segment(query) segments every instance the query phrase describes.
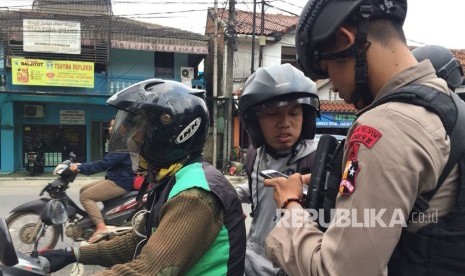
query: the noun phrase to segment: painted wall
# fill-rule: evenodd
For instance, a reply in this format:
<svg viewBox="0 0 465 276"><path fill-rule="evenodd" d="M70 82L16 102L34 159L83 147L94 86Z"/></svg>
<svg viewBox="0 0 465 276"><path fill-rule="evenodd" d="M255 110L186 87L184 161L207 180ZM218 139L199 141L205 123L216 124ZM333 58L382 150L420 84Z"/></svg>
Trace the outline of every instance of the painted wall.
<svg viewBox="0 0 465 276"><path fill-rule="evenodd" d="M245 81L251 74L252 48L252 36L239 37L238 50L234 52L233 79L233 92L241 88L245 82ZM271 41L267 41L263 53L263 66L281 65L281 48L284 46L290 47L294 46L295 32L290 32L290 33L283 35L281 39L277 42ZM258 69L259 59L259 37L256 36L254 60L254 69Z"/></svg>
<svg viewBox="0 0 465 276"><path fill-rule="evenodd" d="M133 50L117 49L112 49L110 55L110 67L109 69L110 77L117 78L129 78L133 77L144 78L153 78L155 74L154 65L154 53L152 52L137 51Z"/></svg>

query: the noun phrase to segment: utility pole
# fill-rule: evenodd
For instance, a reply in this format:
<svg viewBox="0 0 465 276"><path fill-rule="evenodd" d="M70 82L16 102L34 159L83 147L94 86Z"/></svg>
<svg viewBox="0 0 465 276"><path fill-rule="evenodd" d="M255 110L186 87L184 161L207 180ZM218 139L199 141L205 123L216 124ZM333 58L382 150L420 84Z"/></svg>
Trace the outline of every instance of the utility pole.
<svg viewBox="0 0 465 276"><path fill-rule="evenodd" d="M217 110L217 105L218 73L218 43L217 39L218 33L218 19L217 0L215 0L214 3L214 45L213 68L213 117L213 162L212 162L215 167L217 167Z"/></svg>
<svg viewBox="0 0 465 276"><path fill-rule="evenodd" d="M265 11L264 6L265 8L265 0L262 0L261 3L261 26L259 44L259 67L262 67L263 65L263 53L266 40L266 38L264 33L265 19Z"/></svg>
<svg viewBox="0 0 465 276"><path fill-rule="evenodd" d="M252 37L252 41L251 60L251 73L252 75L255 71L254 68L254 64L255 46L255 42L256 24L256 0L254 0L253 13L253 18Z"/></svg>
<svg viewBox="0 0 465 276"><path fill-rule="evenodd" d="M232 94L233 90L233 79L234 57L234 52L236 45L235 16L235 0L229 0L229 10L227 32L226 31L227 43L226 75L225 82L225 90L223 91L226 101L226 110L224 127L223 160L223 170L226 170L228 164L226 163L228 162L232 147L231 142L232 137L231 133L232 125L232 112L233 98Z"/></svg>

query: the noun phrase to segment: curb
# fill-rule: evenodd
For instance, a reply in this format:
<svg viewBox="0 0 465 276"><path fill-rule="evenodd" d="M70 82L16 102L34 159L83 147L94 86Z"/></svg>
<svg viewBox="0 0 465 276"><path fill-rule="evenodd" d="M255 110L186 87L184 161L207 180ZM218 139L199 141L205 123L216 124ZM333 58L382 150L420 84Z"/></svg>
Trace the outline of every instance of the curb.
<svg viewBox="0 0 465 276"><path fill-rule="evenodd" d="M3 180L20 180L22 181L27 180L31 181L31 180L35 181L36 180L54 180L58 178L58 175L54 175L53 173L46 172L36 176L31 176L26 172L14 172L16 173L4 174L0 174L0 182ZM105 177L105 173L103 171L102 173L98 173L91 175L88 176L80 174L79 173L78 178L83 180L98 179Z"/></svg>

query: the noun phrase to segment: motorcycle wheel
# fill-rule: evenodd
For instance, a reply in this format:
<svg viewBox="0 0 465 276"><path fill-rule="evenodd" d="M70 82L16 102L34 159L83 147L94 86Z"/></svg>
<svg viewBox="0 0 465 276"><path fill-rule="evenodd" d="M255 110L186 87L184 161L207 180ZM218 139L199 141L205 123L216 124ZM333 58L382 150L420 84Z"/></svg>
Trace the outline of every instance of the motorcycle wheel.
<svg viewBox="0 0 465 276"><path fill-rule="evenodd" d="M35 239L29 241L31 236L33 233L37 223L41 223L40 217L38 214L31 212L20 212L10 215L6 220L7 225L10 232L13 243L16 250L25 253L32 252L34 248ZM39 237L38 250L40 252L49 249L53 249L56 245L58 241L61 226L47 226L46 225L41 237Z"/></svg>

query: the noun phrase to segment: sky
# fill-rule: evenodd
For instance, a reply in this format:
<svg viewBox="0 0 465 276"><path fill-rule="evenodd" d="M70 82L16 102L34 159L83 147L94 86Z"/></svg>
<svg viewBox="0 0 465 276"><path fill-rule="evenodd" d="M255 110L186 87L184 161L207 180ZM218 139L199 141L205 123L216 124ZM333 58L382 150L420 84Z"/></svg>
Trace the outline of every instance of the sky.
<svg viewBox="0 0 465 276"><path fill-rule="evenodd" d="M453 49L465 49L465 33L463 28L464 24L465 0L408 0L408 12L404 28L409 45L416 46L420 45L437 44ZM112 0L114 14L138 20L150 22L204 34L207 11L207 7L213 7L214 0L192 0L188 1L178 0ZM265 13L284 13L282 9L299 15L307 0L266 0L272 5L282 10L266 7ZM11 9L30 8L33 0L0 0L0 9L7 8ZM253 0L236 0L236 9L248 11L253 11ZM218 8L228 7L228 0L218 0ZM261 12L261 5L257 5L257 11ZM261 4L261 0L256 1Z"/></svg>

